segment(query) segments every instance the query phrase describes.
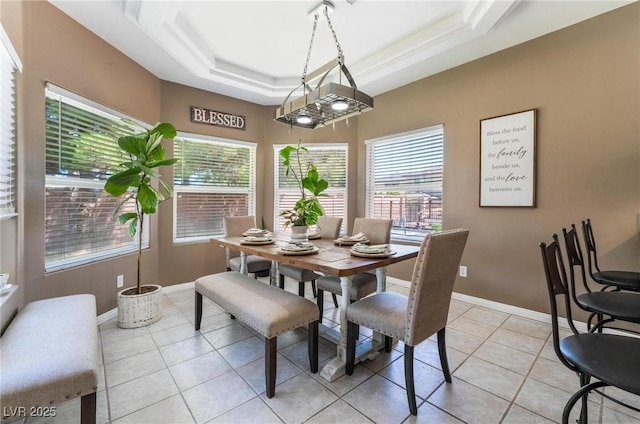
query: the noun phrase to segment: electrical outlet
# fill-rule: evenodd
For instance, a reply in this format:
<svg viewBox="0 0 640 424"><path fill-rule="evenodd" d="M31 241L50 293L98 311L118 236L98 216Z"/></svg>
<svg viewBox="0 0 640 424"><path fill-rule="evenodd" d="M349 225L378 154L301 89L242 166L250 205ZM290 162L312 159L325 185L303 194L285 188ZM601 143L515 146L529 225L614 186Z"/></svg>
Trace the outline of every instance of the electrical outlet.
<svg viewBox="0 0 640 424"><path fill-rule="evenodd" d="M459 275L462 277L467 277L467 267L461 265L459 269Z"/></svg>
<svg viewBox="0 0 640 424"><path fill-rule="evenodd" d="M124 279L123 275L118 275L117 278L117 288L119 288L123 287L124 283Z"/></svg>

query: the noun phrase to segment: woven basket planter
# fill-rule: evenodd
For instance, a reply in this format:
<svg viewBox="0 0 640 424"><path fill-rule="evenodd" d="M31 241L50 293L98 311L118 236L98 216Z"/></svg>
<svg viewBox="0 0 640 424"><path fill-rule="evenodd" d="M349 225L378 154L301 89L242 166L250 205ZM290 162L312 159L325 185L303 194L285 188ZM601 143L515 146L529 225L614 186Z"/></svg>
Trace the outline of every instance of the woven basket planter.
<svg viewBox="0 0 640 424"><path fill-rule="evenodd" d="M124 294L128 291L133 290L130 288L120 291L117 295L118 321L119 328L136 328L146 326L155 323L160 319L161 315L162 287L158 285L144 285L142 290L152 288L153 290L140 294Z"/></svg>

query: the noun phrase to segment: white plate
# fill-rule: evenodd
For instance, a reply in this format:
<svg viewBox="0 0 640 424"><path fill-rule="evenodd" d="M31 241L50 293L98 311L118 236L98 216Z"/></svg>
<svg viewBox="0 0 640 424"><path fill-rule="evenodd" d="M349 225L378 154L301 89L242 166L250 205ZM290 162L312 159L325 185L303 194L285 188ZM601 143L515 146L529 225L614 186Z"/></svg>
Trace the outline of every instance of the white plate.
<svg viewBox="0 0 640 424"><path fill-rule="evenodd" d="M311 254L316 253L320 250L319 249L316 245L312 249L304 250L284 250L280 248L277 248L279 252L285 255L307 255Z"/></svg>
<svg viewBox="0 0 640 424"><path fill-rule="evenodd" d="M274 241L273 239L270 239L266 240L245 240L241 241L240 245L266 245L274 243Z"/></svg>
<svg viewBox="0 0 640 424"><path fill-rule="evenodd" d="M241 235L246 236L258 236L270 234L270 231L266 230L258 229L251 229L246 231Z"/></svg>
<svg viewBox="0 0 640 424"><path fill-rule="evenodd" d="M342 246L352 246L358 243L362 243L365 244L369 243L369 239L358 240L340 239L336 239L335 241L334 239L334 244Z"/></svg>
<svg viewBox="0 0 640 424"><path fill-rule="evenodd" d="M320 239L321 237L322 236L318 233L309 233L307 238L310 240Z"/></svg>
<svg viewBox="0 0 640 424"><path fill-rule="evenodd" d="M391 251L378 253L369 253L359 252L351 249L350 251L351 255L359 257L370 258L384 258L389 257L395 254L396 253L395 251Z"/></svg>

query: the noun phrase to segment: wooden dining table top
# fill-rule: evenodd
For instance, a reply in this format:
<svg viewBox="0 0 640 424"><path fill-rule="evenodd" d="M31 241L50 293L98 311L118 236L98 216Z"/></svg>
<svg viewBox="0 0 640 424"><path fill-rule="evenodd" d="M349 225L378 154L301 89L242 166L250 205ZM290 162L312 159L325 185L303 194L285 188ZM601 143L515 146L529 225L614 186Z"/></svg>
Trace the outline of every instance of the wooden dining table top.
<svg viewBox="0 0 640 424"><path fill-rule="evenodd" d="M416 257L419 251L419 246L390 244L390 250L395 253L388 257L359 257L351 254L351 246L337 245L334 240L324 239L308 240L318 247L317 253L302 255L284 254L278 248L288 243L290 235L285 233L273 233L274 242L270 244L255 245L251 244L243 244L244 237L240 236L217 238L210 240L224 247L230 248L276 261L281 264L285 264L340 277L353 275L410 259Z"/></svg>

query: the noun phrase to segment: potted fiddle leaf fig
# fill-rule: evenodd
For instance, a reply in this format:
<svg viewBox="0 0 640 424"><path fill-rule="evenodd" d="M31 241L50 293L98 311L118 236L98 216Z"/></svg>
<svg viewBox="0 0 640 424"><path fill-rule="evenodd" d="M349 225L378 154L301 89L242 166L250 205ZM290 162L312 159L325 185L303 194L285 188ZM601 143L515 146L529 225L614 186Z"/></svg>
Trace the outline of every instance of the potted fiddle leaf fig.
<svg viewBox="0 0 640 424"><path fill-rule="evenodd" d="M308 161L304 167L301 156L309 151L302 145L300 140L297 146L288 146L280 150L280 155L283 159L283 164L285 167L287 176L292 175L296 182L300 191L300 198L291 210L282 211L279 215L285 218L284 227L292 226L292 234L303 233L299 238L306 238L306 234L308 226L316 224L319 216L324 215L324 211L320 203L319 198L329 185L327 181L319 176L316 166L312 163Z"/></svg>
<svg viewBox="0 0 640 424"><path fill-rule="evenodd" d="M128 224L128 232L131 237L137 236L137 275L136 286L122 290L117 294L118 316L118 325L123 328L136 328L151 324L160 319L160 308L162 293L160 285L143 285L141 281L141 268L143 233L145 216L156 213L159 203L172 196L172 188L160 178L159 167L174 165L178 159L167 159L165 150L161 143L163 139L173 139L177 134L174 125L167 123L158 123L152 128L130 136L123 136L118 139L118 147L129 156L129 160L121 164L123 170L110 176L105 183L105 191L117 198L124 196L114 209L113 216L117 216L122 225ZM121 209L133 199L135 209L120 213Z"/></svg>

